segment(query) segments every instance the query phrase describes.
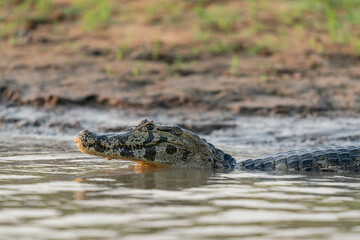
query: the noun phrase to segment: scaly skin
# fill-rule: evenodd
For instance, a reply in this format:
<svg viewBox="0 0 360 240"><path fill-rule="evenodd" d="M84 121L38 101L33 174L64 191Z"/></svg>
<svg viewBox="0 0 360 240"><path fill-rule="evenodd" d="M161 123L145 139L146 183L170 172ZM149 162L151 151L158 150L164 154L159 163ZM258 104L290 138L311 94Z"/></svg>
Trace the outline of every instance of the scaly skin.
<svg viewBox="0 0 360 240"><path fill-rule="evenodd" d="M342 147L338 146L326 146L328 147L307 148L285 152L279 153L272 155L255 159L249 159L238 163L238 168L242 169L271 171L272 170L282 170L305 171L337 172L342 171L360 171L360 146L346 146Z"/></svg>
<svg viewBox="0 0 360 240"><path fill-rule="evenodd" d="M122 132L114 134L99 134L93 133L87 130L83 130L76 135L74 139L80 151L89 154L104 157L108 159L121 159L130 160L142 165L147 165L159 167L173 166L193 168L193 167L204 168L242 169L257 170L284 170L307 171L360 171L360 147L356 146L338 147L330 147L307 149L301 149L297 151L292 151L280 153L261 158L244 160L238 163L230 156L198 136L192 132L173 125L161 125L145 119L136 126Z"/></svg>

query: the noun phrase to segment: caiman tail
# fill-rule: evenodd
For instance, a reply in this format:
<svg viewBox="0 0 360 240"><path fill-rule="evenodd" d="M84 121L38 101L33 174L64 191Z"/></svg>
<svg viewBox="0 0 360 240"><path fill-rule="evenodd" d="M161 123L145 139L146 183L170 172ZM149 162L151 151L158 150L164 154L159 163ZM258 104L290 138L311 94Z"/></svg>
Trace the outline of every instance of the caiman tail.
<svg viewBox="0 0 360 240"><path fill-rule="evenodd" d="M242 161L237 164L236 168L240 169L266 171L281 170L304 171L327 172L350 171L360 171L360 146L332 146L328 147L306 148L278 153L273 155Z"/></svg>

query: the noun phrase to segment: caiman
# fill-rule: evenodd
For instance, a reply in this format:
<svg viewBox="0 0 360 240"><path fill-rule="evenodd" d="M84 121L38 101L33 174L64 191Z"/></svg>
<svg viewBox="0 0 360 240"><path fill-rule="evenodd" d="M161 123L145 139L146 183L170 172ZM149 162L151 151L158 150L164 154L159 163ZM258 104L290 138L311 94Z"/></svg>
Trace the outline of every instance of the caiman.
<svg viewBox="0 0 360 240"><path fill-rule="evenodd" d="M99 134L84 130L80 131L75 137L75 141L80 151L89 154L104 157L107 159L119 159L130 160L142 165L147 165L159 167L171 166L193 168L233 169L273 171L278 170L305 171L330 172L345 171L360 171L360 146L335 146L308 148L278 153L273 155L240 161L236 162L234 158L192 132L173 125L161 125L145 119L137 125L122 132L110 134Z"/></svg>

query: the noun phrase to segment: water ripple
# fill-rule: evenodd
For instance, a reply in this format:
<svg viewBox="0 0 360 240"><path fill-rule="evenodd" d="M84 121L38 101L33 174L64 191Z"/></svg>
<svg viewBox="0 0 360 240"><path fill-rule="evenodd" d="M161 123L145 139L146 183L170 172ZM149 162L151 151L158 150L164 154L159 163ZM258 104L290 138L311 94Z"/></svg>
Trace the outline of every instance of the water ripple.
<svg viewBox="0 0 360 240"><path fill-rule="evenodd" d="M6 146L9 152L1 151L0 162L0 240L17 239L97 239L101 240L114 239L164 239L168 240L191 239L326 239L359 239L360 227L360 176L348 174L279 174L236 171L229 173L220 173L196 169L164 169L157 171L139 169L131 163L119 160L109 161L99 158L86 156L72 149L70 143L59 141L38 140L22 138L13 140L0 138L0 146ZM12 141L26 147L16 147Z"/></svg>

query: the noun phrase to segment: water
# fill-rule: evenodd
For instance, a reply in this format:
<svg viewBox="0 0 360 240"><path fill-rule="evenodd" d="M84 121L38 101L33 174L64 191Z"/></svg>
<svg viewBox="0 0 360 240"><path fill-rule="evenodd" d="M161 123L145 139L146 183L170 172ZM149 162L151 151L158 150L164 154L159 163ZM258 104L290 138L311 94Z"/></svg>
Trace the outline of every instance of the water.
<svg viewBox="0 0 360 240"><path fill-rule="evenodd" d="M360 174L322 174L264 173L235 171L230 173L191 169L166 169L156 170L138 167L132 163L119 160L107 160L86 155L77 150L71 136L29 136L2 134L0 140L0 239L127 239L317 239L360 239ZM214 132L206 138L223 149L230 152L238 159L265 154L292 147L300 147L317 144L348 144L356 141L359 132L357 119L340 119L304 120L264 118L250 121L246 118L236 120L237 129Z"/></svg>

